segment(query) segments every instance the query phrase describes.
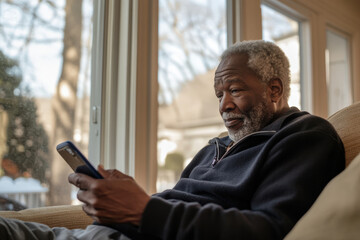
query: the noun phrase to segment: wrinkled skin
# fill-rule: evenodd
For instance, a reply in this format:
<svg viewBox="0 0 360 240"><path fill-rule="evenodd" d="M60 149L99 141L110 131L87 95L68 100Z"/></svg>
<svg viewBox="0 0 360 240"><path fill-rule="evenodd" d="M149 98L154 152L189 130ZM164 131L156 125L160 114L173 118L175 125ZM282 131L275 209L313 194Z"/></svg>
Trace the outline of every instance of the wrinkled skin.
<svg viewBox="0 0 360 240"><path fill-rule="evenodd" d="M116 170L106 170L99 166L98 169L104 179L95 179L84 174L76 173L69 174L68 181L80 189L77 195L78 199L84 203L83 208L84 212L98 222L103 224L112 223L120 223L127 222L136 225L140 225L141 217L146 205L150 198L142 188L137 184L133 178Z"/></svg>

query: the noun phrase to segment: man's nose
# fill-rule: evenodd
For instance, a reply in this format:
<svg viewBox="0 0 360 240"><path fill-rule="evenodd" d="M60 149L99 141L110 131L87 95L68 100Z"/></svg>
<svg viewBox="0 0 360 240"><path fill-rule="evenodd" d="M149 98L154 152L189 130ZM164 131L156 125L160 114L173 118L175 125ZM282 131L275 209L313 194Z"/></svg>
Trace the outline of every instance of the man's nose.
<svg viewBox="0 0 360 240"><path fill-rule="evenodd" d="M232 111L235 107L235 105L231 96L230 95L225 93L222 97L220 102L219 107L220 112L227 112Z"/></svg>

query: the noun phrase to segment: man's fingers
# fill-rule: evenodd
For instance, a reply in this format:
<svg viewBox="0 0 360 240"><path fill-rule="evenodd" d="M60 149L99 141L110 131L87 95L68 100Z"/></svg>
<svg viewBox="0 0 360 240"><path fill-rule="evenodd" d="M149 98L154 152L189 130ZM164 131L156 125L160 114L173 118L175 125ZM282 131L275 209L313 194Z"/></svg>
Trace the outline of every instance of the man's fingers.
<svg viewBox="0 0 360 240"><path fill-rule="evenodd" d="M88 191L89 190L84 190L80 189L77 193L77 196L78 200L88 205L92 205L93 203L93 196L92 192Z"/></svg>
<svg viewBox="0 0 360 240"><path fill-rule="evenodd" d="M73 173L69 175L68 178L69 183L70 183L79 188L83 190L85 190L89 189L89 187L92 181L96 180L84 174L77 173Z"/></svg>
<svg viewBox="0 0 360 240"><path fill-rule="evenodd" d="M97 212L96 209L94 209L91 205L85 204L81 206L83 207L82 208L85 213L90 216L95 216Z"/></svg>
<svg viewBox="0 0 360 240"><path fill-rule="evenodd" d="M104 178L108 178L110 174L110 173L107 172L102 165L98 165L98 171Z"/></svg>
<svg viewBox="0 0 360 240"><path fill-rule="evenodd" d="M106 170L104 169L102 165L98 165L98 170L101 175L106 179L107 178L115 178L119 179L120 178L129 178L129 176L119 171L114 169Z"/></svg>
<svg viewBox="0 0 360 240"><path fill-rule="evenodd" d="M114 223L113 218L109 217L106 216L106 211L98 210L92 207L91 205L86 204L82 206L83 211L89 216L97 222L100 223Z"/></svg>

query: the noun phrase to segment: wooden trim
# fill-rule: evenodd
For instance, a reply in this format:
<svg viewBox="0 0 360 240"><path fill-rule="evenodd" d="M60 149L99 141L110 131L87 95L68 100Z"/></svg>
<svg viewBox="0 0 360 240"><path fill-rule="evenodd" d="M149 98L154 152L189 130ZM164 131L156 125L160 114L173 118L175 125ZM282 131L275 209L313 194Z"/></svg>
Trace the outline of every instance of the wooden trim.
<svg viewBox="0 0 360 240"><path fill-rule="evenodd" d="M253 40L262 39L262 20L261 9L260 4L261 6L261 0L242 0L241 3L241 36L242 40Z"/></svg>
<svg viewBox="0 0 360 240"><path fill-rule="evenodd" d="M137 181L147 192L152 193L156 192L157 168L157 159L156 155L157 145L157 114L158 110L157 97L158 46L158 0L150 0L148 1L138 1L138 25L137 48L137 66L136 107L135 156L135 177Z"/></svg>
<svg viewBox="0 0 360 240"><path fill-rule="evenodd" d="M227 0L226 4L227 4L226 8L227 28L227 45L230 46L234 43L235 43L242 40L241 31L242 26L241 25L241 1L237 0Z"/></svg>

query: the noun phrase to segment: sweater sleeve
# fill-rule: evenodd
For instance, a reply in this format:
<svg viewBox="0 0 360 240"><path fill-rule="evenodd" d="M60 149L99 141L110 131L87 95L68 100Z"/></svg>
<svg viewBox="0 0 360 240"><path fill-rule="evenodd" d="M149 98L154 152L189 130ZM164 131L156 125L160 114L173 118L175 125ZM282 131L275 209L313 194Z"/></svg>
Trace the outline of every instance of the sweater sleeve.
<svg viewBox="0 0 360 240"><path fill-rule="evenodd" d="M146 208L142 218L140 229L142 233L163 239L182 239L186 240L197 239L282 239L300 218L310 207L327 183L344 168L344 154L341 142L338 138L329 136L322 131L302 131L284 136L279 135L273 146L269 146L268 155L259 170L258 181L254 187L256 189L251 199L249 209L243 209L231 208L225 209L219 205L211 203L203 205L175 200L166 200L156 197L152 197Z"/></svg>

